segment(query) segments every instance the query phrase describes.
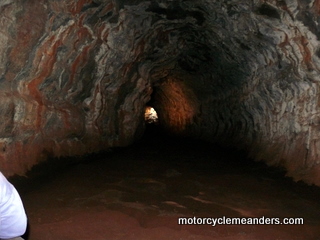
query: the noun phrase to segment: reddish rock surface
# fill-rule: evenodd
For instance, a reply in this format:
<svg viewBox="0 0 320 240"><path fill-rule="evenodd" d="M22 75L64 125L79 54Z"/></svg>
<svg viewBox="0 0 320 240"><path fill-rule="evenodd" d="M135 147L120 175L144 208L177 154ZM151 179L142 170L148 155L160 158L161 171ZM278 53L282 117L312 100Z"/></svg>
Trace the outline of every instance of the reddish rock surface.
<svg viewBox="0 0 320 240"><path fill-rule="evenodd" d="M245 159L242 153L229 150L222 150L204 143L181 139L157 138L160 136L154 136L133 147L83 159L80 163L69 159L59 162L53 161L31 172L28 179L15 179L15 183L23 199L30 223L29 240L36 240L121 240L167 240L188 239L207 240L211 239L228 240L299 240L303 239L314 240L319 239L320 233L319 200L320 192L318 188L295 183L283 176L283 172ZM209 225L178 225L178 217L214 217L280 218L303 218L304 225L220 225L213 227Z"/></svg>
<svg viewBox="0 0 320 240"><path fill-rule="evenodd" d="M144 130L144 109L148 102L158 111L159 124L172 133L192 136L225 145L231 145L247 151L255 160L263 160L270 165L283 166L294 179L320 185L319 84L319 1L303 0L275 1L253 1L249 0L215 1L200 0L196 1L72 0L36 1L8 0L0 2L0 73L0 169L6 175L23 174L35 164L50 157L82 155L118 146L127 146L139 138Z"/></svg>

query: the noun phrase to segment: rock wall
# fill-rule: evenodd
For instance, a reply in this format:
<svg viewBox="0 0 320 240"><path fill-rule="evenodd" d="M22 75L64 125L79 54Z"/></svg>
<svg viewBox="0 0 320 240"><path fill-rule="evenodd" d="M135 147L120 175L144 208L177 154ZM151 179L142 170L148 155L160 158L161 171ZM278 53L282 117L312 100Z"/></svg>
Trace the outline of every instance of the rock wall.
<svg viewBox="0 0 320 240"><path fill-rule="evenodd" d="M0 151L0 169L8 175L24 173L33 165L49 156L54 157L85 154L115 146L127 146L144 132L144 108L148 102L157 110L160 124L170 132L192 136L247 150L253 159L266 161L269 165L284 166L288 171L288 175L296 179L320 185L319 86L319 27L320 0L300 0L269 1L255 0L214 0L178 1L160 0L145 1L125 0L38 0L5 0L0 3L0 74Z"/></svg>
<svg viewBox="0 0 320 240"><path fill-rule="evenodd" d="M83 154L101 150L114 146L124 146L131 143L143 130L144 107L151 95L151 86L149 80L139 74L140 60L144 50L142 34L146 32L143 26L134 27L135 21L139 24L149 20L146 14L137 15L135 5L127 10L114 1L41 1L6 1L1 4L1 42L0 46L1 90L1 141L0 169L8 175L22 174L33 165L49 156L54 157Z"/></svg>
<svg viewBox="0 0 320 240"><path fill-rule="evenodd" d="M171 131L188 134L212 141L246 150L253 159L266 161L270 165L286 167L289 176L297 180L303 180L309 183L320 185L319 99L319 33L318 29L320 1L289 1L207 1L203 13L206 21L200 26L194 25L189 30L190 41L186 50L177 60L178 65L167 79L159 86L155 86L154 101L160 118Z"/></svg>

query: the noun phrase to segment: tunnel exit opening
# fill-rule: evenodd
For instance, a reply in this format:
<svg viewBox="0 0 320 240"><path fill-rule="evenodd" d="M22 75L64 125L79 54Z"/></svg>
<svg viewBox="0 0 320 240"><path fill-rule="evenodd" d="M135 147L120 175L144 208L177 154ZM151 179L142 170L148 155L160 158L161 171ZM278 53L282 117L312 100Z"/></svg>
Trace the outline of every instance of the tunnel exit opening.
<svg viewBox="0 0 320 240"><path fill-rule="evenodd" d="M152 124L157 125L158 123L158 115L156 111L153 107L149 106L146 106L145 111L144 118L146 123L148 124Z"/></svg>
<svg viewBox="0 0 320 240"><path fill-rule="evenodd" d="M164 134L160 125L159 118L158 114L156 110L152 105L148 104L147 104L145 108L144 114L145 130L143 139L144 139L149 143L160 140L160 135Z"/></svg>

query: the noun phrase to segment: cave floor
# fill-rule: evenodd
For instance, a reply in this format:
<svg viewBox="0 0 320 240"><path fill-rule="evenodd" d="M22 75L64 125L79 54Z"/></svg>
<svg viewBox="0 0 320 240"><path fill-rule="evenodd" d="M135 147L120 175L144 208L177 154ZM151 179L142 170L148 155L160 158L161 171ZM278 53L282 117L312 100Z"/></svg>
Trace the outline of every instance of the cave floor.
<svg viewBox="0 0 320 240"><path fill-rule="evenodd" d="M28 178L14 178L10 180L15 184L21 195L29 218L29 240L168 240L191 239L256 240L320 239L320 188L292 182L280 169L268 168L263 164L247 160L242 153L219 148L197 141L185 139L163 137L155 135L148 135L140 142L128 148L115 149L111 152L89 156L78 161L74 159L59 161L53 161L37 166L28 174ZM214 227L210 225L178 225L178 217L195 217L217 218L222 217L259 217L281 218L304 218L304 225L219 225Z"/></svg>

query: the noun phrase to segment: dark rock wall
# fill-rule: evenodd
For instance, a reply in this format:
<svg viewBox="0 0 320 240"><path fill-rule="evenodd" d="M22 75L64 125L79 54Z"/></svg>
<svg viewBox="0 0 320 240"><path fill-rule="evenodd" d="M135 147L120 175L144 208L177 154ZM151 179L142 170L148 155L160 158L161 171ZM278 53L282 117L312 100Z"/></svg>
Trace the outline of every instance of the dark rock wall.
<svg viewBox="0 0 320 240"><path fill-rule="evenodd" d="M186 1L82 0L38 0L5 0L0 3L0 74L0 119L0 169L8 175L22 174L33 165L49 156L79 155L116 146L125 146L131 143L144 132L144 109L148 101L157 110L160 124L170 132L193 136L247 150L254 159L266 161L270 165L284 166L291 177L320 185L319 98L319 25L320 1L302 0L267 1L257 0L209 0Z"/></svg>
<svg viewBox="0 0 320 240"><path fill-rule="evenodd" d="M266 161L269 165L284 166L288 171L288 175L298 180L302 179L306 182L320 184L319 101L319 70L318 9L319 1L240 1L218 1L212 2L208 1L204 10L205 21L202 26L193 25L196 30L190 35L196 39L188 44L188 50L178 57L179 65L161 87L155 87L155 100L160 120L164 121L166 126L176 131L247 150L252 158Z"/></svg>

